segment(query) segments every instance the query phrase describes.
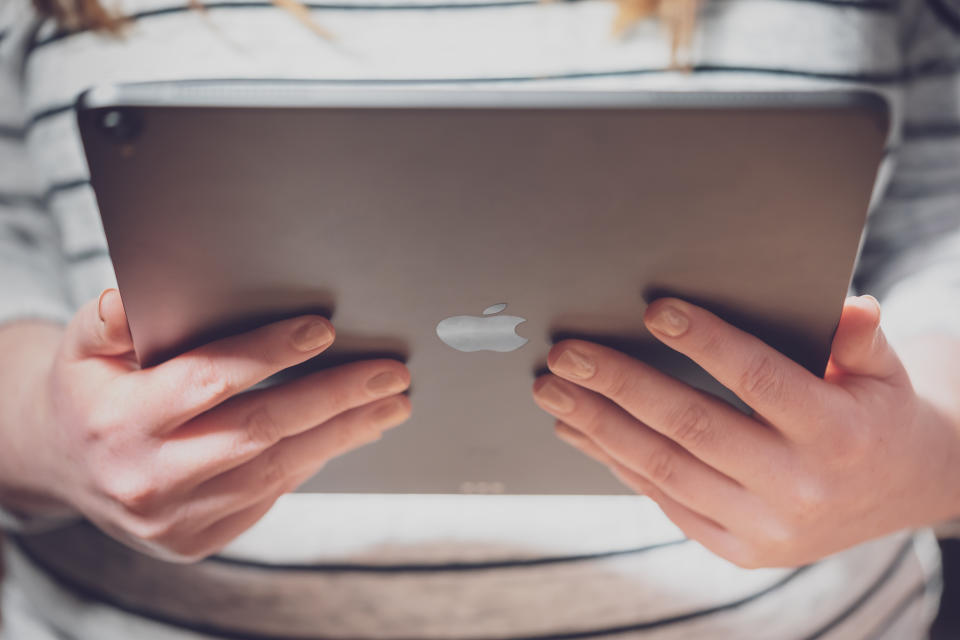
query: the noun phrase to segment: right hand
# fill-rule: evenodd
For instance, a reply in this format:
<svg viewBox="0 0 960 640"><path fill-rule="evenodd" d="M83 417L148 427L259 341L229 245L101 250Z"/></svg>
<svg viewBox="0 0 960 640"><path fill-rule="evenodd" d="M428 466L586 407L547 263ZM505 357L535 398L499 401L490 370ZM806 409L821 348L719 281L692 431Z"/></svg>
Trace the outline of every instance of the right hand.
<svg viewBox="0 0 960 640"><path fill-rule="evenodd" d="M277 372L323 352L335 338L330 322L319 316L297 317L205 345L153 367L141 369L133 356L132 343L119 293L111 288L79 310L65 330L52 366L35 387L26 451L21 439L21 456L29 456L37 486L30 489L69 504L110 535L140 551L172 561L194 561L216 552L262 517L282 494L293 490L333 458L380 438L383 431L409 418L409 373L402 363L391 360L361 361L326 370L272 388L237 394Z"/></svg>

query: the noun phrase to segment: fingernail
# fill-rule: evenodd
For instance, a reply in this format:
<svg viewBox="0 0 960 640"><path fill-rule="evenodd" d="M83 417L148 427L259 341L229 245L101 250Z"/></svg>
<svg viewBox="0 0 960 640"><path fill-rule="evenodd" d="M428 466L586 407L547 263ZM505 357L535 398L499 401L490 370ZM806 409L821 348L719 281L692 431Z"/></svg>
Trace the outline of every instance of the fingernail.
<svg viewBox="0 0 960 640"><path fill-rule="evenodd" d="M572 396L562 389L559 383L552 380L548 380L536 389L536 396L541 403L550 410L560 413L570 413L575 407L575 402Z"/></svg>
<svg viewBox="0 0 960 640"><path fill-rule="evenodd" d="M596 372L596 365L592 359L585 355L569 347L560 354L552 368L556 372L561 373L573 378L582 379L587 379L593 376Z"/></svg>
<svg viewBox="0 0 960 640"><path fill-rule="evenodd" d="M661 333L670 337L678 337L684 334L689 328L689 320L685 314L675 307L671 305L663 305L658 312L651 317L647 323L649 327Z"/></svg>
<svg viewBox="0 0 960 640"><path fill-rule="evenodd" d="M98 301L98 315L101 322L105 324L104 302L106 297L110 294L116 290L114 289L105 289L100 295Z"/></svg>
<svg viewBox="0 0 960 640"><path fill-rule="evenodd" d="M394 372L387 371L378 374L369 379L366 386L368 391L376 396L386 395L399 392L406 388L406 384L404 380Z"/></svg>
<svg viewBox="0 0 960 640"><path fill-rule="evenodd" d="M878 300L874 296L869 294L864 294L861 298L869 301L875 308L879 316L881 310L881 306Z"/></svg>
<svg viewBox="0 0 960 640"><path fill-rule="evenodd" d="M386 402L375 411L374 420L379 423L387 423L398 417L405 409L405 401L398 397Z"/></svg>
<svg viewBox="0 0 960 640"><path fill-rule="evenodd" d="M306 352L313 351L327 345L331 342L333 335L328 324L324 321L317 320L309 322L299 327L294 333L292 339L293 344L298 350Z"/></svg>

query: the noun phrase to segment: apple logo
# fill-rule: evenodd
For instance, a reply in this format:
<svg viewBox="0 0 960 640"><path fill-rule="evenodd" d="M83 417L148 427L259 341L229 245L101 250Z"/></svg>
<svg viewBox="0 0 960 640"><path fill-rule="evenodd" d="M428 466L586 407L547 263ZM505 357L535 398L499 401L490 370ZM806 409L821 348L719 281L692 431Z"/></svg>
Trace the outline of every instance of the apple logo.
<svg viewBox="0 0 960 640"><path fill-rule="evenodd" d="M455 316L444 319L436 327L437 336L447 345L462 352L488 351L505 352L515 351L529 341L516 333L515 327L527 320L521 317L502 315L495 315L506 309L507 304L501 303L489 307L483 311L483 316Z"/></svg>

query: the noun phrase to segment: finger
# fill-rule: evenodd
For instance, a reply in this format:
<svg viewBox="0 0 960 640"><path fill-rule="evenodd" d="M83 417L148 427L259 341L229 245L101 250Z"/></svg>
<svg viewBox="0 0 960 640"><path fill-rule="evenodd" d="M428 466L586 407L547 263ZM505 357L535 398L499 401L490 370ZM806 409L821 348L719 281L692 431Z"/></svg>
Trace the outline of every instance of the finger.
<svg viewBox="0 0 960 640"><path fill-rule="evenodd" d="M880 326L881 314L880 306L877 300L871 296L849 297L845 303L839 324L833 340L829 368L832 377L842 373L886 379L901 373L903 368L898 357L887 342Z"/></svg>
<svg viewBox="0 0 960 640"><path fill-rule="evenodd" d="M744 545L734 535L715 522L688 508L675 500L648 481L642 476L619 464L611 469L615 476L628 487L652 499L672 522L690 539L698 542L717 555L729 559L738 557Z"/></svg>
<svg viewBox="0 0 960 640"><path fill-rule="evenodd" d="M653 335L671 348L692 359L770 423L789 435L808 435L811 424L819 421L809 419L812 409L832 405L841 392L833 386L824 382L799 365L753 336L729 325L710 312L680 300L670 298L657 300L648 307L644 318L646 325Z"/></svg>
<svg viewBox="0 0 960 640"><path fill-rule="evenodd" d="M592 459L608 467L612 467L615 464L615 460L607 454L591 440L580 432L559 419L555 424L555 433L559 439L576 448Z"/></svg>
<svg viewBox="0 0 960 640"><path fill-rule="evenodd" d="M277 372L316 356L330 346L334 338L334 329L328 320L319 316L304 316L274 323L246 333L219 340L192 350L156 366L136 372L133 384L138 397L148 398L145 414L153 417L160 433L176 427Z"/></svg>
<svg viewBox="0 0 960 640"><path fill-rule="evenodd" d="M776 432L741 413L724 402L657 371L651 367L613 349L578 340L566 340L555 345L548 355L548 366L558 376L610 399L635 418L673 441L710 466L746 485L767 481L773 464L785 449L785 442Z"/></svg>
<svg viewBox="0 0 960 640"><path fill-rule="evenodd" d="M752 502L747 491L728 477L708 466L668 439L639 422L609 399L548 374L538 379L535 384L535 397L539 405L566 424L578 430L615 461L645 477L664 492L691 509L717 519L748 518L752 512L747 508Z"/></svg>
<svg viewBox="0 0 960 640"><path fill-rule="evenodd" d="M120 294L116 289L108 289L103 291L97 300L89 302L82 306L71 322L65 338L67 351L73 357L79 359L98 356L116 356L132 352L133 344Z"/></svg>
<svg viewBox="0 0 960 640"><path fill-rule="evenodd" d="M190 537L178 547L178 552L187 560L198 560L211 555L221 550L263 518L281 496L282 492L276 491L271 495L243 510L229 515L209 526L203 531Z"/></svg>
<svg viewBox="0 0 960 640"><path fill-rule="evenodd" d="M248 462L210 479L193 490L187 499L192 526L199 529L228 514L245 509L278 491L285 492L290 491L317 472L329 461L350 451L379 440L384 431L400 425L409 418L411 411L409 398L402 395L395 395L340 414L329 421L295 436L284 439Z"/></svg>
<svg viewBox="0 0 960 640"><path fill-rule="evenodd" d="M160 451L162 468L171 470L170 476L178 478L192 486L248 461L283 439L296 435L352 409L401 392L410 386L410 374L406 367L398 361L384 359L357 362L322 371L274 388L255 391L235 397L190 421L168 435Z"/></svg>

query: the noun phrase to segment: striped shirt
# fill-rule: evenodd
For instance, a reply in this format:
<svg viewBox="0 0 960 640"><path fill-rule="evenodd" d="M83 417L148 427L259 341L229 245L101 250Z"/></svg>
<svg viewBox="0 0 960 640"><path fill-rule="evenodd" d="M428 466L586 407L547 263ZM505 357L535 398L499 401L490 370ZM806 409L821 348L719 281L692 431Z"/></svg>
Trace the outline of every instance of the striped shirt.
<svg viewBox="0 0 960 640"><path fill-rule="evenodd" d="M328 42L262 0L209 0L206 12L191 11L185 0L125 0L121 5L133 23L123 39L87 32L62 32L33 15L26 0L5 0L0 15L0 323L35 317L65 322L79 305L115 283L71 108L81 90L103 82L229 78L307 78L359 83L637 90L822 90L860 88L881 93L893 107L894 125L854 283L884 302L884 327L894 344L915 331L960 331L960 4L953 0L713 0L706 6L693 49L693 73L669 72L669 44L655 24L640 24L621 40L609 36L615 8L606 0L541 3L534 0L341 0L310 4L314 19L337 36ZM938 549L931 531L899 532L795 569L741 570L685 538L652 502L641 496L410 496L293 494L282 498L261 521L219 554L195 565L167 564L135 553L83 521L34 521L0 512L0 523L17 532L5 551L9 577L2 590L6 637L15 640L91 640L231 638L371 639L628 638L680 639L923 638L940 593Z"/></svg>

